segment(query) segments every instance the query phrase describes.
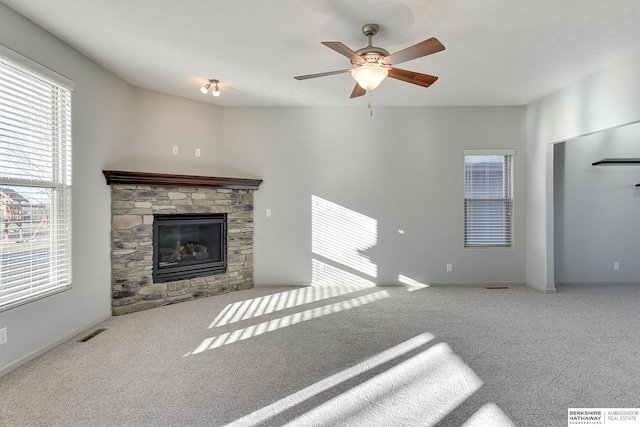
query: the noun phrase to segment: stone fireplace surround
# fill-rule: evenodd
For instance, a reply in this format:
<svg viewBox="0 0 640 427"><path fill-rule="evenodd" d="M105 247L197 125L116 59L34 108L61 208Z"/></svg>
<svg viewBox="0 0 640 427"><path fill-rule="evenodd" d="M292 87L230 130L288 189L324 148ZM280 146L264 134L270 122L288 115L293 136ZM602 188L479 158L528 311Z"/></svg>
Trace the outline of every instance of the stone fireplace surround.
<svg viewBox="0 0 640 427"><path fill-rule="evenodd" d="M112 315L120 315L189 300L253 287L253 191L257 190L263 180L255 179L178 175L109 170L103 170L107 183L111 188L111 263ZM178 214L182 213L227 213L227 271L221 274L171 282L153 283L153 214Z"/></svg>

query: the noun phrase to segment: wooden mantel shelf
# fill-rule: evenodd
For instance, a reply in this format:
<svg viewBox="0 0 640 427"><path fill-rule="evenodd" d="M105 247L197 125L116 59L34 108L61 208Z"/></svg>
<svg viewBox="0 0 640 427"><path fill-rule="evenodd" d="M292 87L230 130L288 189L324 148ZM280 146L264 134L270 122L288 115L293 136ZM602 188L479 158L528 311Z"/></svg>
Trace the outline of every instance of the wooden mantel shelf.
<svg viewBox="0 0 640 427"><path fill-rule="evenodd" d="M137 185L172 186L192 186L217 188L257 190L262 181L261 179L236 178L204 176L169 174L142 172L125 171L115 170L103 170L108 185L118 184Z"/></svg>

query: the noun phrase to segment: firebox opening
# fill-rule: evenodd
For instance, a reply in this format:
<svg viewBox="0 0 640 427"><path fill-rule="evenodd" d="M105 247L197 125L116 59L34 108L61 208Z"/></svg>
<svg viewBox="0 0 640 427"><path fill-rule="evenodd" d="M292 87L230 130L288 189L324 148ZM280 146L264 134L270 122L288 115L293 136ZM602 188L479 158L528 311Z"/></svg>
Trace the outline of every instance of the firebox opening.
<svg viewBox="0 0 640 427"><path fill-rule="evenodd" d="M178 214L164 215L158 214L154 216L153 237L153 281L156 283L174 281L225 273L227 265L226 235L227 233L226 214Z"/></svg>

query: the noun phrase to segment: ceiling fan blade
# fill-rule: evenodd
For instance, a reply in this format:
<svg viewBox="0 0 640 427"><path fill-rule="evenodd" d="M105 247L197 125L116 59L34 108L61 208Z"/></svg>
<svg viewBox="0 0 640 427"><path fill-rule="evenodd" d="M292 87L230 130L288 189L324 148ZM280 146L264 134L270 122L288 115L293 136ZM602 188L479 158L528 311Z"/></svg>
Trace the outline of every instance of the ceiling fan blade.
<svg viewBox="0 0 640 427"><path fill-rule="evenodd" d="M388 76L389 77L400 80L410 83L425 87L428 87L435 82L439 78L436 76L428 75L396 68L391 68L393 69L389 69Z"/></svg>
<svg viewBox="0 0 640 427"><path fill-rule="evenodd" d="M320 42L324 45L345 56L353 62L361 64L365 62L365 59L352 50L341 42Z"/></svg>
<svg viewBox="0 0 640 427"><path fill-rule="evenodd" d="M338 74L349 72L352 70L350 69L346 69L344 70L340 70L321 73L311 74L307 75L295 76L293 77L298 80L303 80L307 79L320 77Z"/></svg>
<svg viewBox="0 0 640 427"><path fill-rule="evenodd" d="M354 98L359 97L365 95L367 91L361 87L357 82L351 94L350 98Z"/></svg>
<svg viewBox="0 0 640 427"><path fill-rule="evenodd" d="M444 50L445 48L439 40L434 37L392 54L384 58L383 62L388 65L397 64L428 55Z"/></svg>

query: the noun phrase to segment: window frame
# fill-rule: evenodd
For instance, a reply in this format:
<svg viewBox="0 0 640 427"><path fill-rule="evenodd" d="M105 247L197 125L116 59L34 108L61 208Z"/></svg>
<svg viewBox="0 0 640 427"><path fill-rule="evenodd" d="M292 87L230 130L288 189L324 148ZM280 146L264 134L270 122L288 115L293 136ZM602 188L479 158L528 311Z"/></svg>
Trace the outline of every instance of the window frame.
<svg viewBox="0 0 640 427"><path fill-rule="evenodd" d="M0 65L3 69L0 85L6 85L2 91L8 95L0 100L4 111L0 111L0 118L8 126L0 137L6 138L4 151L10 152L12 145L32 149L9 157L9 162L23 160L22 166L13 170L26 172L25 165L37 163L44 171L39 175L13 174L9 166L8 175L0 176L0 187L18 194L28 204L19 206L21 210L28 207L29 223L33 229L32 215L35 210L33 196L39 198L37 206L39 216L43 216L42 223L49 224L48 236L34 243L34 237L41 226L26 243L28 247L14 253L21 253L11 259L1 260L7 253L0 241L0 262L5 262L5 288L0 273L0 312L71 289L72 283L71 195L72 189L72 157L71 120L72 94L75 84L65 77L0 44ZM32 144L18 145L13 138L22 135L15 132L30 130L29 138L34 138L33 133L41 129L49 129ZM33 83L33 93L23 89L21 98L12 98L19 85ZM23 119L26 113L33 120L45 118L45 124L36 125ZM43 110L36 110L36 105L43 100L50 103ZM44 250L46 260L39 263L32 260L39 255ZM49 96L44 97L38 92L37 87L48 89ZM25 221L20 214L20 234ZM0 239L4 239L4 222L0 232ZM20 192L31 195L32 200L27 200ZM30 108L28 103L35 103ZM29 267L22 267L26 262Z"/></svg>
<svg viewBox="0 0 640 427"><path fill-rule="evenodd" d="M515 149L463 149L463 186L464 232L463 241L465 249L512 249L514 246L514 171ZM484 197L468 197L467 195L470 190L468 187L467 168L467 156L504 156L503 162L504 166L502 177L502 197L487 197L486 192ZM502 205L502 215L496 220L497 224L501 221L504 225L502 234L503 238L502 242L493 241L491 242L474 242L469 240L471 236L469 219L470 205L474 202L500 202ZM486 236L487 240L493 236ZM497 232L496 237L500 235ZM487 234L491 234L490 230Z"/></svg>

